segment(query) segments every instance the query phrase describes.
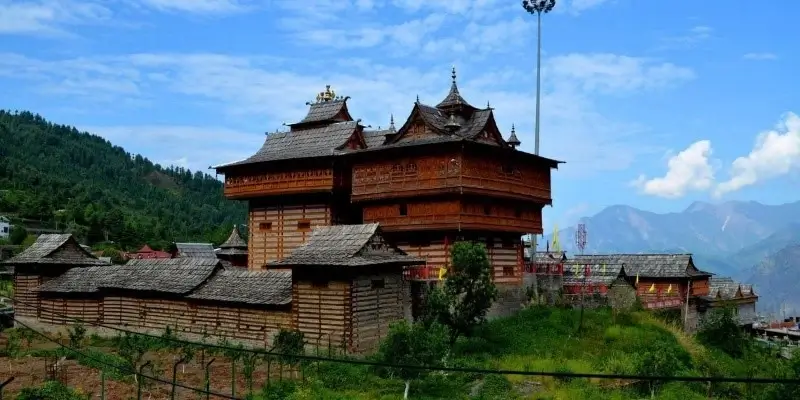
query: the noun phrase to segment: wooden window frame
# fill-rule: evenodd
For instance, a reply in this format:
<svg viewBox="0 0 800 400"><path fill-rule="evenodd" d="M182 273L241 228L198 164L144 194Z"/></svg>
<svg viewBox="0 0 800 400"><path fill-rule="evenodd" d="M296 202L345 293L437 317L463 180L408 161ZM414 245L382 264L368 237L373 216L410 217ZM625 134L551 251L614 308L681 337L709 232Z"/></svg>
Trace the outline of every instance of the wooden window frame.
<svg viewBox="0 0 800 400"><path fill-rule="evenodd" d="M260 222L258 225L259 232L260 231L271 231L272 229L272 222Z"/></svg>
<svg viewBox="0 0 800 400"><path fill-rule="evenodd" d="M371 282L371 288L372 290L383 289L385 288L385 281L384 277L379 279L372 279Z"/></svg>
<svg viewBox="0 0 800 400"><path fill-rule="evenodd" d="M312 226L311 220L306 219L302 219L297 222L297 229L300 231L310 231Z"/></svg>
<svg viewBox="0 0 800 400"><path fill-rule="evenodd" d="M408 213L407 204L403 203L399 205L399 215L402 216L408 216Z"/></svg>
<svg viewBox="0 0 800 400"><path fill-rule="evenodd" d="M503 269L503 276L506 277L512 277L516 276L516 274L515 267L511 266L504 266Z"/></svg>

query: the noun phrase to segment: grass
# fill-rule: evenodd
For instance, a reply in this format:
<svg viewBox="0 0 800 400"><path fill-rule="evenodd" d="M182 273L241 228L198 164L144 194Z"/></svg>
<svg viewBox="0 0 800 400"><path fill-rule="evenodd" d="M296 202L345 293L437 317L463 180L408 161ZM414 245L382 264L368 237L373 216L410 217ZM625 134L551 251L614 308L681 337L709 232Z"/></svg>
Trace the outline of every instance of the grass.
<svg viewBox="0 0 800 400"><path fill-rule="evenodd" d="M755 355L740 360L734 359L717 350L707 348L672 324L645 312L638 312L614 318L608 309L586 310L581 331L578 332L580 311L555 308L529 308L512 317L491 321L476 331L472 337L459 339L446 361L446 366L529 371L624 374L640 374L643 370L655 373L650 364L668 365L671 369L667 374L746 376L750 375L771 376L780 373L775 361ZM435 372L412 382L409 398L415 399L509 399L571 399L637 399L651 397L647 383L603 379L563 378L510 375L481 375L470 373L443 373ZM305 380L273 382L257 391L251 399L320 399L389 400L402 398L404 381L387 375L370 366L323 362L305 366ZM667 383L657 389L655 398L687 400L706 398L708 389L705 384ZM712 387L713 399L736 398L781 399L764 393L779 393L781 388L775 385L759 392L761 397L745 397L746 389L743 384L719 384ZM113 364L124 363L114 352L113 341L97 337L87 337L86 349L92 356ZM72 355L78 362L92 368L103 368L92 361ZM55 348L37 350L44 353L58 352ZM113 379L129 381L129 377L109 376Z"/></svg>

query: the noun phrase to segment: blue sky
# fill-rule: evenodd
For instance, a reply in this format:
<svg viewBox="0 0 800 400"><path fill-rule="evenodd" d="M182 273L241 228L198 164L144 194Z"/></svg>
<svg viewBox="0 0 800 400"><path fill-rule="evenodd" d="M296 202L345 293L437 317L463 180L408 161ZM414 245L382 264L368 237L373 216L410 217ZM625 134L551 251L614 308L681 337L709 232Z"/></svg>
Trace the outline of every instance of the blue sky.
<svg viewBox="0 0 800 400"><path fill-rule="evenodd" d="M535 72L535 18L525 13L518 0L44 0L0 0L0 108L34 110L54 122L78 126L158 162L198 169L246 157L260 148L264 134L302 118L306 103L328 83L341 95L350 95L350 113L374 127L388 125L391 113L402 122L418 94L423 103L436 104L449 88L451 64L456 66L462 95L478 107L490 102L504 135L514 123L524 150L533 151ZM546 209L545 230L567 225L612 204L625 204L657 212L680 211L694 201L755 200L772 204L800 199L800 84L793 71L800 71L800 60L791 16L800 13L800 1L774 0L749 8L735 7L737 1L558 0L555 11L543 17L543 79L541 154L568 162L553 175L554 207Z"/></svg>

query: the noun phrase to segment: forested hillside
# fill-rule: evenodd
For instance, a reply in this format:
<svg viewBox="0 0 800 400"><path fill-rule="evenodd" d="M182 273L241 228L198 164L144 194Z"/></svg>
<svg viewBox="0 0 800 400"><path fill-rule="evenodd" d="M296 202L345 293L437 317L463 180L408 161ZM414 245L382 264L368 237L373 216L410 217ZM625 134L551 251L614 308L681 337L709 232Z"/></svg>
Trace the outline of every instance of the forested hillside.
<svg viewBox="0 0 800 400"><path fill-rule="evenodd" d="M43 221L43 226L74 233L83 241L92 244L108 240L119 244L122 248L131 249L147 243L160 248L173 241L212 241L218 243L226 238L234 223L246 223L246 208L244 204L226 200L222 194L222 183L210 175L181 168L163 167L140 155L134 155L98 136L79 131L73 127L54 124L37 115L27 112L14 113L0 110L0 215L7 215L19 222L21 219Z"/></svg>

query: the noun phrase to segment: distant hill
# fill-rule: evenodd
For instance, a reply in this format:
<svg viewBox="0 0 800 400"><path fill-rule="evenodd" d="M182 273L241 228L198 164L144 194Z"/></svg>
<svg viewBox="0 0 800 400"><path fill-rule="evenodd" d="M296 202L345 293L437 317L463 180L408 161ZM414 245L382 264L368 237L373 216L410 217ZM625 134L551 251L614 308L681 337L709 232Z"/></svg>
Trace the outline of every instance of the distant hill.
<svg viewBox="0 0 800 400"><path fill-rule="evenodd" d="M783 305L789 311L800 312L800 244L794 244L785 247L765 258L752 269L748 281L754 284L761 298L759 306L763 309L779 311Z"/></svg>
<svg viewBox="0 0 800 400"><path fill-rule="evenodd" d="M9 215L13 218L42 221L41 225L74 233L85 242L94 243L109 240L129 249L148 243L160 248L170 241L224 241L234 223L246 222L246 208L245 204L228 201L222 195L222 183L207 174L174 167L163 167L138 154L134 155L98 136L79 131L73 127L51 123L40 116L27 112L16 113L0 110L0 215Z"/></svg>
<svg viewBox="0 0 800 400"><path fill-rule="evenodd" d="M766 205L756 202L731 201L718 204L695 202L682 212L658 214L623 205L610 206L591 217L582 218L580 222L587 226L587 253L616 253L684 252L692 253L698 267L720 275L732 276L736 279L753 282L765 306L779 301L795 301L800 309L800 292L788 290L789 286L800 284L800 257L793 259L786 254L793 254L794 245L800 244L800 201L781 205ZM575 226L559 231L559 238L562 248L574 253ZM547 235L543 239L552 243L553 235Z"/></svg>

